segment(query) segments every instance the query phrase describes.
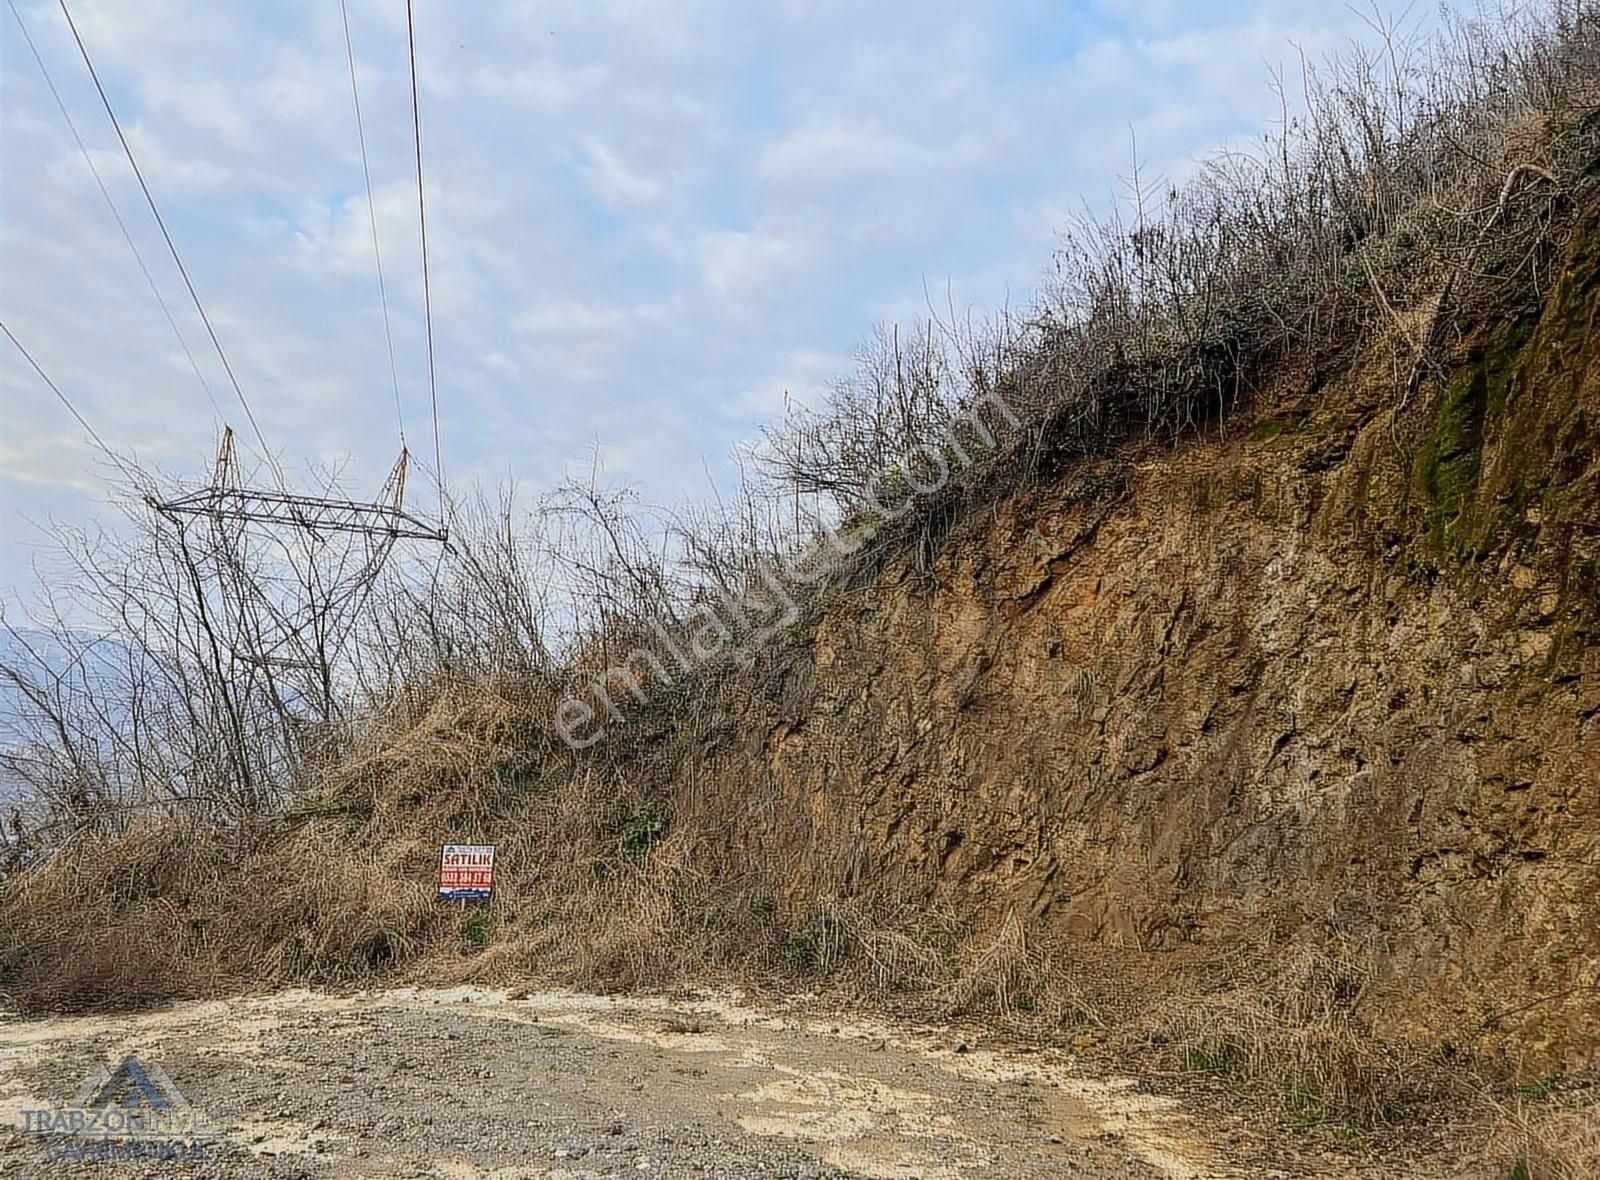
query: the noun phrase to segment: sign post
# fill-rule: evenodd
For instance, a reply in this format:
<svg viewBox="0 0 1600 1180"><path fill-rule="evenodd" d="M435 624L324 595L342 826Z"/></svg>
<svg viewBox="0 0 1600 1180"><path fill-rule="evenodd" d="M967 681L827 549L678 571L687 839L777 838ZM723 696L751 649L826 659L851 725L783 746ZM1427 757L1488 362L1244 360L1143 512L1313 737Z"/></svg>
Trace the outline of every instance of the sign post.
<svg viewBox="0 0 1600 1180"><path fill-rule="evenodd" d="M487 901L492 894L495 845L467 845L445 844L442 849L439 875L438 894L440 900Z"/></svg>

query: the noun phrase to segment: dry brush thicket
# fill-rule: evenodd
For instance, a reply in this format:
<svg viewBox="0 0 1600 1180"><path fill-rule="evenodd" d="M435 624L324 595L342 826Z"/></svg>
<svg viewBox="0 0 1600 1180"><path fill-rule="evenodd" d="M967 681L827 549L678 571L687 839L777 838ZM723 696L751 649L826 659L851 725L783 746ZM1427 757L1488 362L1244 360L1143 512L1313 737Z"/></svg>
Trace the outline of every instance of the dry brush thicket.
<svg viewBox="0 0 1600 1180"><path fill-rule="evenodd" d="M24 738L2 756L33 797L10 822L0 917L0 994L33 1009L117 1006L256 983L343 984L426 961L434 973L484 980L537 976L614 989L709 977L830 986L954 1018L982 1015L1045 1035L1111 1036L1167 1061L1275 1090L1291 1117L1380 1123L1459 1091L1459 1063L1417 1059L1366 1032L1360 958L1310 948L1288 962L1241 964L1233 987L1143 1006L1104 982L1116 965L1064 961L1014 917L983 931L958 914L870 911L853 899L784 896L782 858L837 855L827 847L750 850L731 844L699 758L738 726L738 701L769 692L770 652L745 649L655 684L595 748L575 754L551 730L559 701L704 605L744 593L761 563L870 518L874 496L894 492L911 510L866 532L862 550L801 596L802 622L772 644L803 642L805 620L903 546L930 553L959 513L1117 447L1221 430L1284 365L1323 376L1366 349L1392 359L1394 443L1406 446L1407 411L1431 393L1464 321L1536 302L1549 287L1571 213L1600 168L1600 4L1560 0L1446 28L1438 43L1387 42L1304 71L1303 87L1283 90L1283 124L1252 151L1216 154L1183 186L1153 186L1135 172L1122 208L1068 227L1051 281L1030 310L977 323L948 306L912 329L879 331L822 407L796 407L741 458L748 476L731 502L657 513L592 481L567 484L524 513L510 494L452 505L449 551L389 561L352 613L329 593L360 555L248 551L217 535L183 537L143 516L124 539L64 537L71 572L59 615L16 630L17 641L52 647L0 669L26 701ZM504 871L494 903L468 920L430 896L439 841L494 838ZM237 649L259 584L309 612L292 662ZM1528 1176L1563 1175L1550 1134L1568 1115L1507 1110ZM972 414L998 397L1018 415L1014 430L974 431Z"/></svg>

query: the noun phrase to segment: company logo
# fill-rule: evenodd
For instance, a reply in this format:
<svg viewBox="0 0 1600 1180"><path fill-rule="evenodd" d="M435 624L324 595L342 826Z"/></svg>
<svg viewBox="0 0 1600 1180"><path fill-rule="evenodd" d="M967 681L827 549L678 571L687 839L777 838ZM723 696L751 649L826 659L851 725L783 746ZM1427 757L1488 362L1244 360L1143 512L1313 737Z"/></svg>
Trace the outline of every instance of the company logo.
<svg viewBox="0 0 1600 1180"><path fill-rule="evenodd" d="M90 1162L165 1159L208 1160L207 1143L215 1134L207 1122L191 1105L159 1065L147 1065L131 1054L114 1066L99 1065L84 1079L69 1106L22 1110L22 1132L46 1139L46 1159Z"/></svg>

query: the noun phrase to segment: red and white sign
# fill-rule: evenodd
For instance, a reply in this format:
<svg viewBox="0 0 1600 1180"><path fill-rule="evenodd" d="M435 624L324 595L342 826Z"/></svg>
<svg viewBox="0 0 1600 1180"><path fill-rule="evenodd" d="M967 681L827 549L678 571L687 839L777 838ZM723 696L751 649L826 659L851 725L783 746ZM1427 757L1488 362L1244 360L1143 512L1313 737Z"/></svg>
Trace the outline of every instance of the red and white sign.
<svg viewBox="0 0 1600 1180"><path fill-rule="evenodd" d="M445 844L442 849L439 878L439 897L443 899L487 899L492 893L495 845L463 845Z"/></svg>

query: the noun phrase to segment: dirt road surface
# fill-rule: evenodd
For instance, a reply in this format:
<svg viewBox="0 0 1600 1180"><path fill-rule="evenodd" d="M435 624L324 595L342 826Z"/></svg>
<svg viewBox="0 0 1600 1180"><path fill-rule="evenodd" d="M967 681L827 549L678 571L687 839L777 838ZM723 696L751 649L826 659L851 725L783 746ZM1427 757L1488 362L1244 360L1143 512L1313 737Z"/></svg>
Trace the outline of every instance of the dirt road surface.
<svg viewBox="0 0 1600 1180"><path fill-rule="evenodd" d="M1078 1073L1065 1055L996 1052L948 1033L765 1012L719 997L676 1001L459 988L328 995L302 991L179 1005L161 1012L0 1023L0 1176L429 1177L438 1180L577 1180L594 1177L859 1178L937 1180L972 1177L1170 1180L1263 1173L1225 1168L1174 1104L1122 1082ZM162 1071L212 1132L204 1161L118 1162L50 1159L52 1137L24 1130L27 1112L69 1107L86 1076L129 1055Z"/></svg>

